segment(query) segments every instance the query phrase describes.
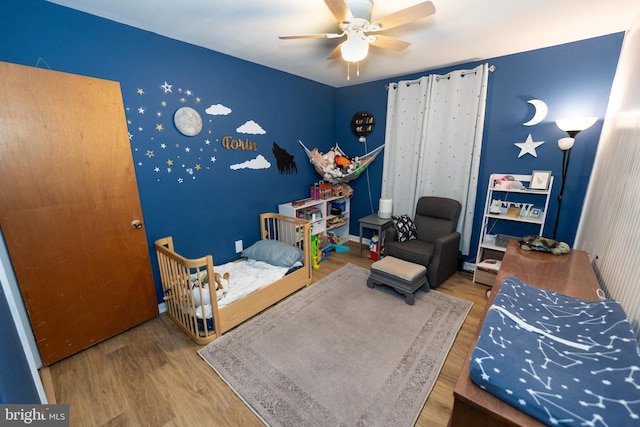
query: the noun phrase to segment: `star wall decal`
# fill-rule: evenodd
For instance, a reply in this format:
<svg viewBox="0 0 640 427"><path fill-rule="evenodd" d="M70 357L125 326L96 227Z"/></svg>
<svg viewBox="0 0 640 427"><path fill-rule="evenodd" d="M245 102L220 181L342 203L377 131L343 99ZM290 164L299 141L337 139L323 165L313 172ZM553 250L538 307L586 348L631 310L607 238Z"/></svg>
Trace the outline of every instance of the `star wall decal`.
<svg viewBox="0 0 640 427"><path fill-rule="evenodd" d="M172 85L169 84L165 81L163 85L161 85L161 87L164 91L165 94L168 93L172 92Z"/></svg>
<svg viewBox="0 0 640 427"><path fill-rule="evenodd" d="M518 142L513 144L519 148L520 148L520 153L519 151L518 158L519 158L526 154L530 154L535 157L537 157L536 148L545 143L542 141L534 142L531 134L529 134L525 142Z"/></svg>

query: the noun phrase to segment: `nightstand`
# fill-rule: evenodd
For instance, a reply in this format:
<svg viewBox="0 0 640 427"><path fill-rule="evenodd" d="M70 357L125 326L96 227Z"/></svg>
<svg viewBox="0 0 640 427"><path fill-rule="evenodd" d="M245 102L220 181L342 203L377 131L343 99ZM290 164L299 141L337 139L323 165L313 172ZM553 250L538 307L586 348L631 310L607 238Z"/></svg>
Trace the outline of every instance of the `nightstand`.
<svg viewBox="0 0 640 427"><path fill-rule="evenodd" d="M389 217L388 219L379 218L377 214L371 214L367 216L359 219L360 226L359 227L359 257L362 258L362 237L364 228L377 230L379 235L381 240L383 231L390 227L392 225L392 221Z"/></svg>

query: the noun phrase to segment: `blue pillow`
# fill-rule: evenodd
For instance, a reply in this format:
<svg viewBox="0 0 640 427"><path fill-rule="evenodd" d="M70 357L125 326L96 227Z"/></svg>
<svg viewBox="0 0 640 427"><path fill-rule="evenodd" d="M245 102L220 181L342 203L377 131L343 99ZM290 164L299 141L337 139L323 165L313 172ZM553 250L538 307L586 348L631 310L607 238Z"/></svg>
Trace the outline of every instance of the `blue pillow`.
<svg viewBox="0 0 640 427"><path fill-rule="evenodd" d="M258 241L242 252L242 257L256 260L266 262L273 265L284 267L290 267L297 262L302 262L305 258L302 250L289 244L275 240L261 240Z"/></svg>

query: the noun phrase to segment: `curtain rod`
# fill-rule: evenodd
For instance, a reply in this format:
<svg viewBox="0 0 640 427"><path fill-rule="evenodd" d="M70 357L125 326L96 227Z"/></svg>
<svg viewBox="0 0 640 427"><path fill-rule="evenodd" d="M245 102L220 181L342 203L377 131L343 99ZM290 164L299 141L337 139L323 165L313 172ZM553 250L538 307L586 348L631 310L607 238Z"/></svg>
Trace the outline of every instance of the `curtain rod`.
<svg viewBox="0 0 640 427"><path fill-rule="evenodd" d="M412 85L415 84L420 84L420 80L418 79L419 80L408 81L405 83L407 87ZM436 81L438 81L442 79L447 79L447 81L450 77L450 74L448 74L444 76L436 76ZM392 84L388 84L384 87L387 91L391 85L394 89L397 88L397 83L393 83ZM462 72L461 75L463 77L468 74L476 74L476 73L475 69L474 71L470 71ZM495 65L490 65L488 68L489 72L494 72L496 69Z"/></svg>

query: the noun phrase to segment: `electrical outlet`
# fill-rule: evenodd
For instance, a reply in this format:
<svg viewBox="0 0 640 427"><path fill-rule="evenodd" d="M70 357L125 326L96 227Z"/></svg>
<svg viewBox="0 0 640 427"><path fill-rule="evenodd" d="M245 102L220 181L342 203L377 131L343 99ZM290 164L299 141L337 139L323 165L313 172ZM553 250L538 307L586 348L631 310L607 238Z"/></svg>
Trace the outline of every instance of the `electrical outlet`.
<svg viewBox="0 0 640 427"><path fill-rule="evenodd" d="M236 253L239 253L243 251L243 244L242 240L239 240L235 241L235 247Z"/></svg>

